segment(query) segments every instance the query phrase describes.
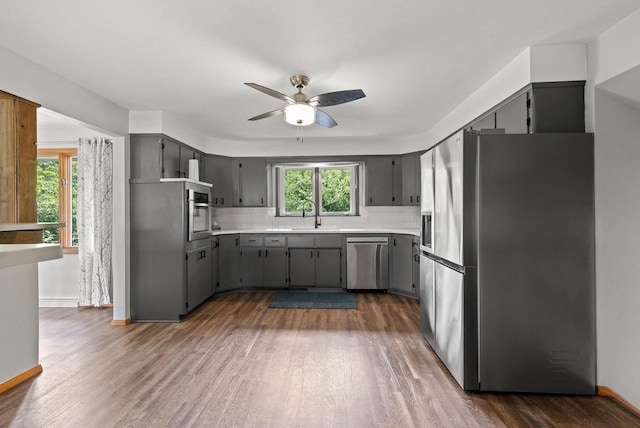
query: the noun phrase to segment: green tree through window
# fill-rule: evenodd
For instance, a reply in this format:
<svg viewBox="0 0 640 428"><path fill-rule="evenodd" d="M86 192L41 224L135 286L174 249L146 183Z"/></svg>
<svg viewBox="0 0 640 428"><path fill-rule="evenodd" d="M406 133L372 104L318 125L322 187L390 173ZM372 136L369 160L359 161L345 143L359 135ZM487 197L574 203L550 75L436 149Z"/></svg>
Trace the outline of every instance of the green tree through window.
<svg viewBox="0 0 640 428"><path fill-rule="evenodd" d="M303 203L313 199L313 169L288 169L284 171L284 187L285 209L286 212L296 212L304 210L302 209L311 210L307 207L303 207Z"/></svg>
<svg viewBox="0 0 640 428"><path fill-rule="evenodd" d="M36 193L37 201L37 218L39 222L63 222L67 225L62 228L51 228L43 230L43 243L57 243L63 246L64 251L68 253L77 252L78 241L77 220L78 161L77 156L77 150L72 148L52 149L38 149L38 153L36 169L37 173Z"/></svg>
<svg viewBox="0 0 640 428"><path fill-rule="evenodd" d="M281 166L281 188L278 193L281 200L279 200L280 214L285 215L298 215L303 211L311 213L318 209L320 214L355 214L354 205L354 184L356 167L352 165L348 166L330 166L309 164L309 166Z"/></svg>
<svg viewBox="0 0 640 428"><path fill-rule="evenodd" d="M37 216L38 222L58 222L60 217L59 180L59 162L57 157L55 158L39 158L37 164ZM43 230L43 243L59 243L59 228Z"/></svg>

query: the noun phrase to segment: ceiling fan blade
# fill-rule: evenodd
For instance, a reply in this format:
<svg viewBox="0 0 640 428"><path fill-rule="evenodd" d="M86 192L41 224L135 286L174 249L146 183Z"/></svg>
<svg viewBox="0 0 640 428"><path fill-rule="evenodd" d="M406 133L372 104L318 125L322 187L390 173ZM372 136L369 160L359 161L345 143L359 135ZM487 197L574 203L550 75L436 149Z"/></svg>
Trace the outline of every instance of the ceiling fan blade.
<svg viewBox="0 0 640 428"><path fill-rule="evenodd" d="M281 100L291 103L295 103L294 99L286 95L279 92L263 86L253 83L244 83L248 86L266 94Z"/></svg>
<svg viewBox="0 0 640 428"><path fill-rule="evenodd" d="M277 109L279 110L270 111L248 119L249 121L253 121L262 119L274 116L283 113L283 109Z"/></svg>
<svg viewBox="0 0 640 428"><path fill-rule="evenodd" d="M353 90L347 90L327 93L314 96L309 99L308 103L314 106L323 107L336 105L356 100L362 98L366 96L361 89L355 89Z"/></svg>
<svg viewBox="0 0 640 428"><path fill-rule="evenodd" d="M318 109L316 109L316 123L322 126L324 126L328 128L331 128L337 125L337 123L333 118L323 111Z"/></svg>

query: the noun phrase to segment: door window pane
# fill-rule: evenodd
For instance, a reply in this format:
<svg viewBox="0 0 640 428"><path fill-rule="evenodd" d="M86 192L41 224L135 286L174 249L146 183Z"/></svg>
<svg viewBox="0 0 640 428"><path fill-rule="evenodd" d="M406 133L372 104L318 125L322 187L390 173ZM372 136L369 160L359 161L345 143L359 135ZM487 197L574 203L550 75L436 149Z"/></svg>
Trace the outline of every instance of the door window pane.
<svg viewBox="0 0 640 428"><path fill-rule="evenodd" d="M37 218L38 222L58 222L60 217L59 192L59 162L57 157L53 158L37 158ZM43 230L43 243L59 243L59 229L57 228Z"/></svg>

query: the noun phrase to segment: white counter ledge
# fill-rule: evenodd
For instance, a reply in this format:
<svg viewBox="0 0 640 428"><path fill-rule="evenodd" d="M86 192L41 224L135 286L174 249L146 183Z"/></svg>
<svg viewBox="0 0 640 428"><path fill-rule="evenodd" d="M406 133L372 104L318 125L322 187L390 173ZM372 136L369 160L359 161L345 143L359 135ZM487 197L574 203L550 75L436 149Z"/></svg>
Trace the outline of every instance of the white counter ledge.
<svg viewBox="0 0 640 428"><path fill-rule="evenodd" d="M0 244L0 269L19 265L30 264L48 260L57 259L63 257L62 247L58 244L47 244L39 243L37 244Z"/></svg>
<svg viewBox="0 0 640 428"><path fill-rule="evenodd" d="M26 231L41 230L51 228L63 227L67 224L64 222L43 222L39 223L0 223L0 232L17 231Z"/></svg>
<svg viewBox="0 0 640 428"><path fill-rule="evenodd" d="M229 234L249 234L253 233L258 234L262 233L267 234L323 234L327 233L338 234L406 234L416 236L420 236L419 229L399 228L323 228L321 225L318 229L274 228L239 229L221 229L212 231L213 236Z"/></svg>

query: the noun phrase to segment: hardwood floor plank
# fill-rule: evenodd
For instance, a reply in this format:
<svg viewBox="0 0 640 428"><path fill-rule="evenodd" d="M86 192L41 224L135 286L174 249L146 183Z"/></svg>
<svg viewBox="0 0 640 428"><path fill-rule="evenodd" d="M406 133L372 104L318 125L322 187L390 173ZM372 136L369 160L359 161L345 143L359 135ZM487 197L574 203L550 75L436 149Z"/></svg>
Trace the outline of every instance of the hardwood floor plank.
<svg viewBox="0 0 640 428"><path fill-rule="evenodd" d="M547 395L468 393L461 390L419 333L419 305L415 300L395 295L367 293L357 294L358 309L334 310L306 309L269 309L267 305L274 293L236 293L212 299L180 323L137 323L124 327L110 327L111 311L102 309L41 308L41 362L44 372L0 395L0 427L205 427L479 427L578 426L627 427L640 426L640 418L607 397L580 397Z"/></svg>

